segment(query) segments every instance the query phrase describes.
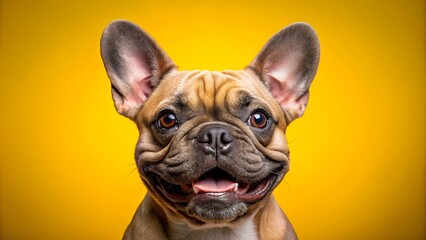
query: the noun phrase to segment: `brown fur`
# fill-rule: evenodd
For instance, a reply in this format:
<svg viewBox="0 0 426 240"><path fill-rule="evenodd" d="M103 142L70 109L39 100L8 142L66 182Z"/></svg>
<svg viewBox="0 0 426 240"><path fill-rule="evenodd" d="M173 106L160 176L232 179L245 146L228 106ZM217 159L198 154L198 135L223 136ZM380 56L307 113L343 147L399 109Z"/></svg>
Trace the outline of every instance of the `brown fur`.
<svg viewBox="0 0 426 240"><path fill-rule="evenodd" d="M210 239L215 240L238 239L251 240L298 239L292 226L272 195L272 191L283 178L289 169L289 151L285 136L286 128L290 122L303 115L309 96L309 87L315 75L319 59L319 44L315 32L306 24L300 23L289 26L272 37L251 64L245 70L211 71L178 71L173 62L148 34L135 25L125 21L115 21L105 30L101 42L101 51L105 66L112 85L113 98L117 112L135 121L140 133L135 155L137 166L142 179L148 189L148 193L138 209L123 239ZM217 198L207 194L198 194L187 187L213 171L233 177L241 185L259 186L265 192L253 193L255 200L244 200L244 193L225 192L225 197ZM157 126L159 117L165 111L170 112L178 119L179 126L164 131ZM265 127L257 128L250 124L251 113L264 112L267 120ZM213 129L221 134L214 146L199 138L204 134L216 134ZM188 199L181 202L174 194ZM164 183L169 187L178 190L165 190ZM224 133L230 140L222 140Z"/></svg>

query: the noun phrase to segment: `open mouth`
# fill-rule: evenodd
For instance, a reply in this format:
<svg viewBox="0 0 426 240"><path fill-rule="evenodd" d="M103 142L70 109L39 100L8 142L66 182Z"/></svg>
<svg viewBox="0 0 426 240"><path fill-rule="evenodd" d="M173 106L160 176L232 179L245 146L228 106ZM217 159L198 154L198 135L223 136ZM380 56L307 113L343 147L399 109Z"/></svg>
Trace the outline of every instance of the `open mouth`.
<svg viewBox="0 0 426 240"><path fill-rule="evenodd" d="M210 199L221 198L232 195L242 201L249 203L253 203L259 200L265 196L273 186L277 176L276 173L272 173L265 178L257 182L249 183L239 181L224 171L218 168L215 169L204 174L202 176L188 184L177 185L166 181L157 175L157 187L170 201L178 203L184 203L190 201L193 197L202 196L205 198Z"/></svg>

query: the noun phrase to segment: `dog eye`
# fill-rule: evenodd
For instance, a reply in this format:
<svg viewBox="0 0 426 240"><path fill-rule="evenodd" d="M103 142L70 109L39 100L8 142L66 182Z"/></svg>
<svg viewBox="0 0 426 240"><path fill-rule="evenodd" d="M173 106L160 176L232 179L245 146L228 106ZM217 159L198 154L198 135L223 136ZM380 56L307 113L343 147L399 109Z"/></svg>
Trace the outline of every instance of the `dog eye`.
<svg viewBox="0 0 426 240"><path fill-rule="evenodd" d="M169 113L169 112L161 115L157 121L157 124L160 129L167 130L172 128L176 126L178 122L176 117L173 113Z"/></svg>
<svg viewBox="0 0 426 240"><path fill-rule="evenodd" d="M257 111L257 112L252 113L249 118L248 123L251 126L257 128L265 128L267 124L268 120L267 116L262 112Z"/></svg>

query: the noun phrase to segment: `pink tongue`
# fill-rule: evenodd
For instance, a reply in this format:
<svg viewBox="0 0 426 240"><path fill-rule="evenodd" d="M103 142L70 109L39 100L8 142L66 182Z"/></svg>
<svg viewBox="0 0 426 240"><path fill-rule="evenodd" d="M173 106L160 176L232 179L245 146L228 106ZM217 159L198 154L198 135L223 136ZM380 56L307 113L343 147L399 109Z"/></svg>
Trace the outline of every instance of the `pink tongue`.
<svg viewBox="0 0 426 240"><path fill-rule="evenodd" d="M230 180L223 178L219 179L215 179L211 177L207 177L209 178L202 179L198 181L193 183L193 187L203 192L226 192L231 190L234 189L236 183Z"/></svg>

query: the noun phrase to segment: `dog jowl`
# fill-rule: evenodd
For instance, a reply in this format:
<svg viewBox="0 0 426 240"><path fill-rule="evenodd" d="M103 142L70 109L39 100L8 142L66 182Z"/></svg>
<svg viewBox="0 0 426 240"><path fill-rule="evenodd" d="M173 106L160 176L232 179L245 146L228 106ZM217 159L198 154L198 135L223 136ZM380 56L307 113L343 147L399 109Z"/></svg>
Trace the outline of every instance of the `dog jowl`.
<svg viewBox="0 0 426 240"><path fill-rule="evenodd" d="M285 136L286 128L292 121L303 115L309 96L309 87L316 73L319 61L319 42L315 31L306 23L296 23L285 28L273 36L249 65L244 70L214 71L179 71L174 63L152 38L135 24L125 21L114 21L106 28L101 38L101 53L108 76L111 81L113 98L116 110L136 123L140 133L135 152L136 165L148 192L126 231L123 239L297 239L291 224L272 196L272 191L281 181L289 169L289 152Z"/></svg>

